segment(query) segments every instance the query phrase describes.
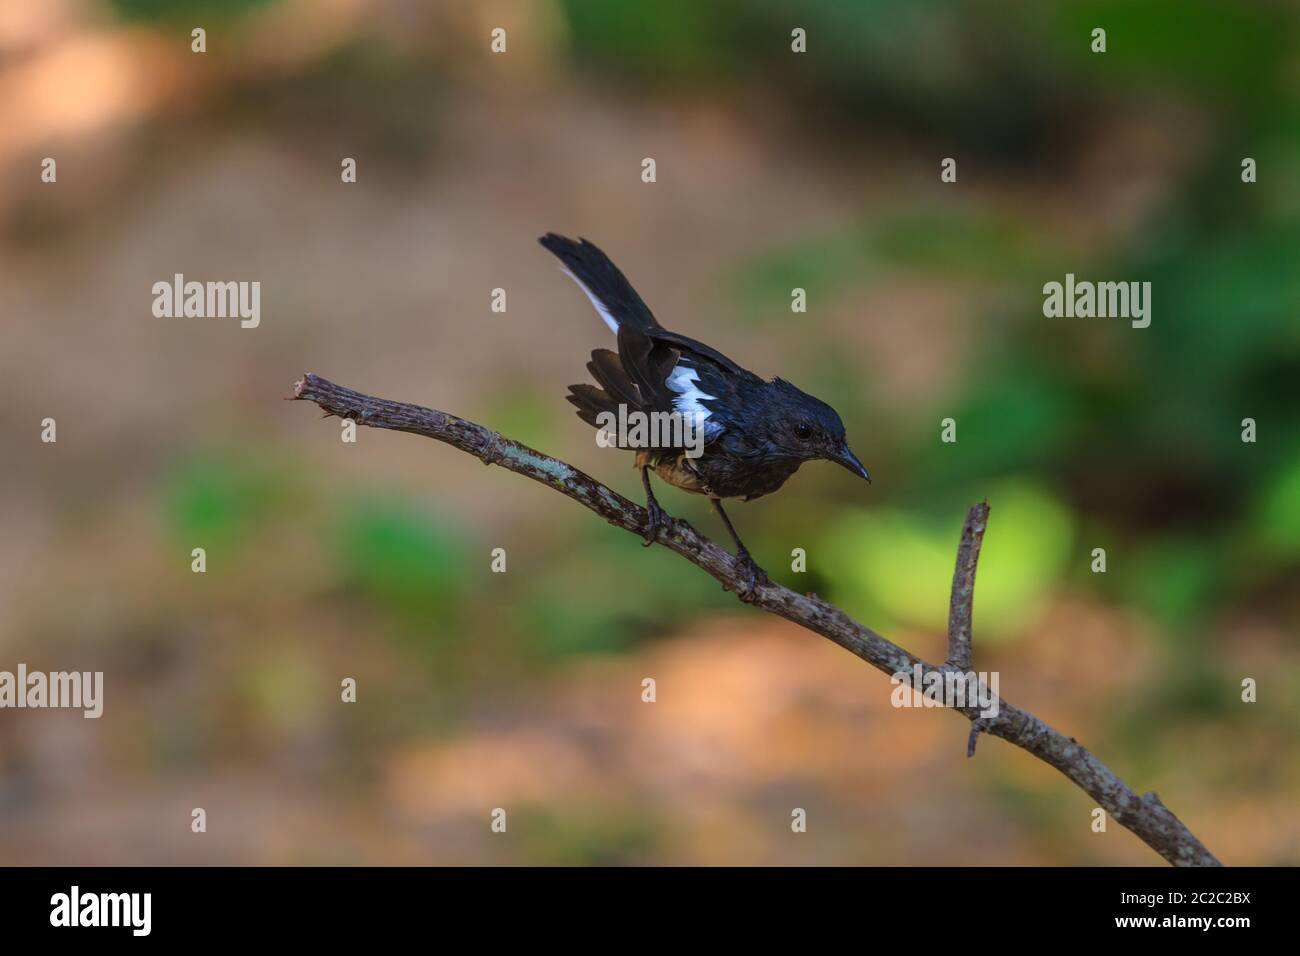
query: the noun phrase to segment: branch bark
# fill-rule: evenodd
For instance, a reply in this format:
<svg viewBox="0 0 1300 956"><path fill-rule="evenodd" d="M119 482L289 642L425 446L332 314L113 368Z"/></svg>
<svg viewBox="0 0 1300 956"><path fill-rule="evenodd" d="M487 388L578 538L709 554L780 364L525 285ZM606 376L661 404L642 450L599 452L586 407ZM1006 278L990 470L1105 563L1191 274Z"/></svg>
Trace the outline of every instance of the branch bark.
<svg viewBox="0 0 1300 956"><path fill-rule="evenodd" d="M964 682L972 664L972 631L974 584L981 546L989 515L989 505L986 501L970 508L963 526L955 567L951 594L948 629L948 657L944 669L960 673ZM979 734L987 729L987 718L973 717L971 723L967 746L967 758L974 757Z"/></svg>
<svg viewBox="0 0 1300 956"><path fill-rule="evenodd" d="M979 555L989 515L989 504L984 502L970 508L962 531L952 586L948 633L948 664L962 671L970 670L972 650L972 625L974 586Z"/></svg>
<svg viewBox="0 0 1300 956"><path fill-rule="evenodd" d="M547 486L581 504L612 524L641 536L648 520L645 509L571 466L477 424L447 413L366 395L309 373L295 385L293 399L315 402L326 414L351 419L364 425L420 435L449 444L490 465L495 464ZM1088 750L1035 716L999 698L997 716L983 718L976 706L950 707L972 722L967 754L973 754L976 737L980 732L1002 738L1052 766L1096 800L1107 813L1172 864L1182 866L1217 866L1221 863L1152 792L1140 796ZM972 591L980 545L988 517L988 504L973 505L966 519L954 577L949 628L949 661L940 667L919 659L814 594L800 594L776 583L759 584L748 603L823 636L888 675L905 675L917 691L928 674L970 670ZM742 575L732 555L681 519L672 518L661 527L656 540L717 579L729 591L742 589Z"/></svg>

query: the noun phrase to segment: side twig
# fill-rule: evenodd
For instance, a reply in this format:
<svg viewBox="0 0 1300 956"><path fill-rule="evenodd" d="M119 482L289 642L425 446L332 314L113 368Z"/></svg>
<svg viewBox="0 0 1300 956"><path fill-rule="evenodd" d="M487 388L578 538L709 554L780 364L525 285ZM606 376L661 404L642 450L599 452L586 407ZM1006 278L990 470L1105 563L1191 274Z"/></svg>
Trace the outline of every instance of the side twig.
<svg viewBox="0 0 1300 956"><path fill-rule="evenodd" d="M449 444L489 464L495 464L545 485L578 502L612 524L641 535L648 519L645 509L569 465L505 437L482 426L443 412L366 395L309 373L295 385L293 399L312 401L328 414L351 419L361 424L416 434ZM999 698L996 717L981 718L975 706L951 708L973 722L968 753L979 731L1002 738L1057 769L1089 795L1116 820L1172 864L1184 866L1215 866L1220 862L1152 792L1140 796L1088 750L1033 715ZM971 601L979 544L988 516L987 505L975 505L967 516L954 581L949 632L949 662L941 668L919 659L815 595L803 595L773 582L758 585L750 603L825 637L888 675L942 673L956 667L969 670ZM669 519L656 540L715 578L730 591L742 589L741 572L733 556L681 519Z"/></svg>
<svg viewBox="0 0 1300 956"><path fill-rule="evenodd" d="M977 679L974 674L968 676L972 666L972 630L974 587L977 565L989 514L989 504L984 502L970 508L963 526L955 567L950 602L948 633L948 657L943 669L957 672L970 690ZM967 744L967 758L974 757L979 734L987 729L987 718L973 717Z"/></svg>
<svg viewBox="0 0 1300 956"><path fill-rule="evenodd" d="M989 507L987 501L971 507L963 527L952 585L948 632L948 664L962 671L969 671L972 661L972 619L975 576L983 537L987 526Z"/></svg>

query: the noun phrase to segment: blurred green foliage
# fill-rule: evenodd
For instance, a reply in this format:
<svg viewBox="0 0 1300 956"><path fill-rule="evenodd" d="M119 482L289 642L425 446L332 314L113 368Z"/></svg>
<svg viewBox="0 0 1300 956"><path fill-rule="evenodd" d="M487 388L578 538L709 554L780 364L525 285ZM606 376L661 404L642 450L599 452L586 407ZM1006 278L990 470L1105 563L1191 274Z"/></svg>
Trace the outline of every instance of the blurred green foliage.
<svg viewBox="0 0 1300 956"><path fill-rule="evenodd" d="M838 571L831 594L848 608L878 611L863 618L875 621L882 619L938 630L946 627L955 549L965 509L899 510L878 507L854 512L840 519L827 533L821 547ZM983 544L978 577L978 617L981 640L995 640L1011 635L1035 614L1059 583L1072 552L1074 529L1069 510L1033 481L1015 480L991 485L989 499L998 503Z"/></svg>
<svg viewBox="0 0 1300 956"><path fill-rule="evenodd" d="M111 0L111 5L124 20L172 20L191 19L196 16L215 16L225 18L233 18L254 9L270 5L278 0Z"/></svg>
<svg viewBox="0 0 1300 956"><path fill-rule="evenodd" d="M369 600L409 624L419 628L446 629L457 603L464 598L467 581L466 546L460 534L425 504L393 496L381 499L371 498L352 503L341 516L337 544L347 584Z"/></svg>
<svg viewBox="0 0 1300 956"><path fill-rule="evenodd" d="M681 83L721 73L732 58L732 44L717 42L727 34L732 22L725 4L698 3L693 0L660 0L654 4L610 3L599 0L566 0L563 4L577 57L589 65L606 68L644 80L655 77Z"/></svg>
<svg viewBox="0 0 1300 956"><path fill-rule="evenodd" d="M1254 532L1263 546L1294 561L1300 557L1300 451L1296 456L1274 475L1256 500L1252 523Z"/></svg>
<svg viewBox="0 0 1300 956"><path fill-rule="evenodd" d="M638 539L625 535L612 535L600 523L583 523L577 539L557 549L542 566L532 569L527 577L515 583L520 590L511 605L513 629L530 637L521 652L539 661L559 661L575 655L624 651L643 641L675 630L704 608L729 606L731 602L712 578L683 569L678 559L657 549L643 549Z"/></svg>
<svg viewBox="0 0 1300 956"><path fill-rule="evenodd" d="M174 540L188 548L201 545L209 550L233 550L245 544L263 521L272 516L288 497L288 488L283 476L249 453L208 450L195 453L178 461L165 478L162 492L168 528Z"/></svg>
<svg viewBox="0 0 1300 956"><path fill-rule="evenodd" d="M402 55L385 39L365 36L353 39L290 77L257 74L229 90L222 105L224 120L232 125L275 130L309 152L343 132L368 143L367 161L380 167L397 167L403 176L415 176L436 145L448 89L443 64Z"/></svg>
<svg viewBox="0 0 1300 956"><path fill-rule="evenodd" d="M1279 3L1242 4L1224 0L1147 0L1135 4L1122 0L1083 0L1069 4L1041 5L1049 9L1048 36L1058 51L1072 55L1073 71L1096 71L1105 81L1124 91L1131 91L1136 81L1152 93L1163 89L1212 96L1222 101L1248 102L1279 78L1278 70L1293 49L1296 9ZM1099 25L1107 30L1107 52L1103 58L1092 58L1090 32Z"/></svg>
<svg viewBox="0 0 1300 956"><path fill-rule="evenodd" d="M818 302L828 302L881 278L904 272L942 277L947 281L988 278L1002 280L1038 276L1060 252L1058 244L1047 243L1018 217L988 209L926 205L873 210L869 221L854 229L828 235L804 235L762 252L738 265L731 280L739 314L749 321L754 317L773 321L787 312L791 288L805 288Z"/></svg>
<svg viewBox="0 0 1300 956"><path fill-rule="evenodd" d="M663 839L652 816L611 811L598 807L570 808L570 812L558 813L540 807L523 810L524 857L529 865L544 866L622 866L644 864Z"/></svg>

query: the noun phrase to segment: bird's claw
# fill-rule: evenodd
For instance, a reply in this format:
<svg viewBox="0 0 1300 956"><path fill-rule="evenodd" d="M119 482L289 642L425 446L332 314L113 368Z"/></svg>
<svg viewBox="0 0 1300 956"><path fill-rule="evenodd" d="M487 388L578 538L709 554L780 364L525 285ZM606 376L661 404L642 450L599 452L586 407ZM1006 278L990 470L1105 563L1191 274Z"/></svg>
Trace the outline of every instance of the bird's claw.
<svg viewBox="0 0 1300 956"><path fill-rule="evenodd" d="M756 597L759 588L768 586L772 583L763 569L757 565L747 550L743 549L736 554L737 585L735 592L738 598L745 603L752 603Z"/></svg>
<svg viewBox="0 0 1300 956"><path fill-rule="evenodd" d="M656 502L650 501L646 506L648 518L643 539L643 547L648 547L654 543L661 527L665 526L668 516Z"/></svg>

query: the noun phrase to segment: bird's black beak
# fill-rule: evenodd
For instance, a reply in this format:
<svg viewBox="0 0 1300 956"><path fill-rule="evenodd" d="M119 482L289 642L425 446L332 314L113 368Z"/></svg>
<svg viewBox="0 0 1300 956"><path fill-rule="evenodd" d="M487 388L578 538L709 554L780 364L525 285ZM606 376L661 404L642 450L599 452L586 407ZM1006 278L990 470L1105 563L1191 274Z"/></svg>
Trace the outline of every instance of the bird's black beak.
<svg viewBox="0 0 1300 956"><path fill-rule="evenodd" d="M836 462L854 474L864 479L870 484L871 479L867 470L847 446L843 445L836 454L829 456L829 460Z"/></svg>

